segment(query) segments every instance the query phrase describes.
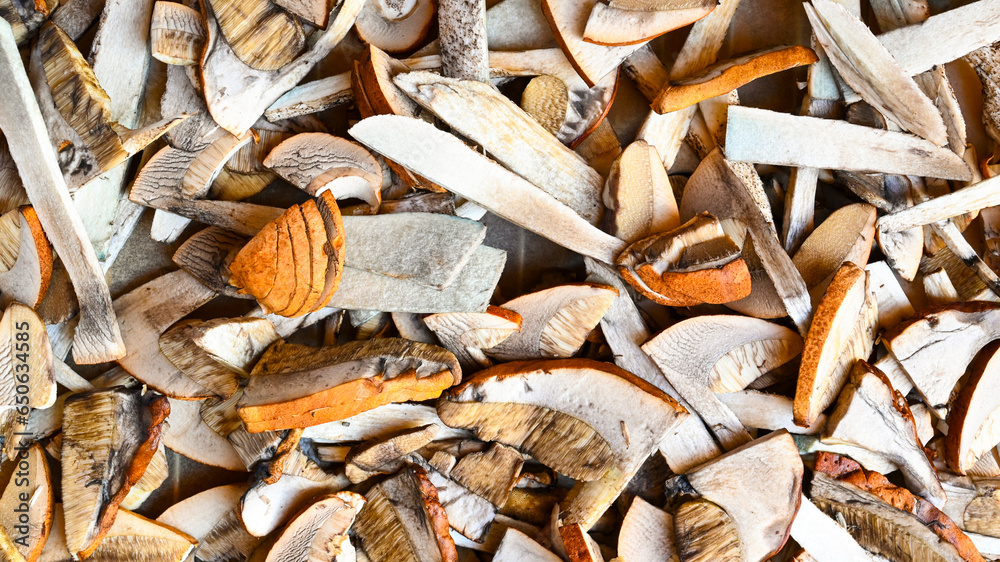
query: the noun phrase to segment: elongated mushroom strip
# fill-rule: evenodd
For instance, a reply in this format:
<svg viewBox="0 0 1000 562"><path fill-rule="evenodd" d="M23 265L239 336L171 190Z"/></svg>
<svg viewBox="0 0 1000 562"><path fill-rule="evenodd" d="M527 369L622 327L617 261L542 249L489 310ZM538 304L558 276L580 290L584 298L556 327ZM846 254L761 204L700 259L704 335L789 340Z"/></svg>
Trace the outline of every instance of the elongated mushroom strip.
<svg viewBox="0 0 1000 562"><path fill-rule="evenodd" d="M853 264L845 263L836 273L817 309L803 350L795 398L795 422L803 428L812 425L823 411L834 402L846 380L855 361L869 357L874 340L878 316L876 300L869 286L867 273Z"/></svg>
<svg viewBox="0 0 1000 562"><path fill-rule="evenodd" d="M908 208L891 213L879 218L877 225L881 232L900 232L919 226L927 225L1000 204L1000 176L998 176L923 202Z"/></svg>
<svg viewBox="0 0 1000 562"><path fill-rule="evenodd" d="M756 52L734 59L720 62L703 70L697 75L666 84L651 105L657 113L665 113L679 110L716 96L725 94L758 78L800 66L815 63L818 59L811 49L799 46L787 47L782 46Z"/></svg>
<svg viewBox="0 0 1000 562"><path fill-rule="evenodd" d="M491 306L483 313L442 313L430 315L423 319L423 323L438 337L445 348L455 354L465 373L494 365L487 355L483 352L498 345L521 329L523 319L520 314L506 309Z"/></svg>
<svg viewBox="0 0 1000 562"><path fill-rule="evenodd" d="M666 306L691 306L705 303L720 304L744 298L751 293L750 273L741 254L746 231L742 224L733 220L720 220L708 213L702 213L681 226L670 231L653 235L633 243L618 257L618 269L624 279L644 296Z"/></svg>
<svg viewBox="0 0 1000 562"><path fill-rule="evenodd" d="M972 176L964 161L950 150L938 147L929 142L911 135L875 129L834 120L789 115L760 109L730 105L726 137L726 156L733 161L781 165L906 174L962 180L970 180Z"/></svg>
<svg viewBox="0 0 1000 562"><path fill-rule="evenodd" d="M265 353L252 372L250 381L238 405L239 415L251 432L310 426L343 419L387 403L436 398L443 390L461 381L461 370L454 355L438 347L399 339L387 338L356 342L318 349L278 342Z"/></svg>
<svg viewBox="0 0 1000 562"><path fill-rule="evenodd" d="M491 156L514 172L571 208L578 214L592 224L597 224L602 214L601 197L602 177L582 159L547 132L533 119L489 84L470 80L455 80L422 71L398 75L394 80L395 84L420 105L432 111L462 135L482 145ZM496 123L504 123L504 127L497 127Z"/></svg>
<svg viewBox="0 0 1000 562"><path fill-rule="evenodd" d="M676 202L669 179L655 148L638 139L626 148L613 164L604 187L604 204L613 212L613 216L605 215L605 223L611 225L609 233L630 243L647 236L676 228L680 225Z"/></svg>
<svg viewBox="0 0 1000 562"><path fill-rule="evenodd" d="M29 206L25 206L9 211L0 217L0 237L5 238L2 246L5 250L0 258L0 306L5 307L15 300L33 308L39 306L48 289L52 274L53 264L53 253L34 209ZM9 249L16 248L16 253L12 256Z"/></svg>
<svg viewBox="0 0 1000 562"><path fill-rule="evenodd" d="M65 402L62 447L62 496L66 512L66 544L73 555L83 558L94 552L113 524L118 507L134 484L140 479L158 445L163 422L169 413L167 398L150 393L143 397L140 389L126 390L122 386L104 390L96 390L74 395Z"/></svg>
<svg viewBox="0 0 1000 562"><path fill-rule="evenodd" d="M758 376L792 359L802 350L801 338L792 330L769 322L753 318L734 316L702 316L685 320L670 327L642 346L643 350L652 358L674 388L702 418L724 449L730 450L750 441L750 437L736 416L714 395L713 388L721 376L715 373L719 362L738 363L737 372L741 372L744 387L757 377L747 375L756 371ZM754 357L768 358L762 362L755 361ZM730 388L729 392L743 388Z"/></svg>
<svg viewBox="0 0 1000 562"><path fill-rule="evenodd" d="M609 47L642 44L661 35L690 24L704 17L717 7L717 3L713 0L694 2L677 2L675 7L667 3L656 10L646 11L637 11L621 7L612 2L607 4L600 2L595 3L588 17L583 37L586 42Z"/></svg>
<svg viewBox="0 0 1000 562"><path fill-rule="evenodd" d="M301 84L285 93L265 110L264 117L272 123L287 119L320 112L339 105L353 101L354 95L351 85L349 72L336 75Z"/></svg>
<svg viewBox="0 0 1000 562"><path fill-rule="evenodd" d="M205 28L204 19L199 12L182 4L160 0L154 4L150 33L150 38L153 57L167 64L188 66L197 64L201 56L207 34Z"/></svg>
<svg viewBox="0 0 1000 562"><path fill-rule="evenodd" d="M786 431L776 431L716 458L683 475L676 476L667 481L668 498L681 505L674 513L675 537L678 552L684 560L765 560L781 549L788 537L790 527L799 507L804 469L793 439ZM695 556L684 552L692 547L685 543L698 539L704 547L734 549L730 555L716 558ZM700 515L690 504L694 501L706 502L707 511L720 510L718 514L710 518ZM681 530L703 528L704 534L714 529L722 535L712 540L695 532ZM723 520L729 523L717 529Z"/></svg>
<svg viewBox="0 0 1000 562"><path fill-rule="evenodd" d="M823 437L824 442L855 445L884 456L901 470L908 486L936 506L944 506L946 497L933 467L925 454L918 436L913 416L903 396L892 388L887 378L879 371L863 361L858 361L855 365L833 412L829 417Z"/></svg>

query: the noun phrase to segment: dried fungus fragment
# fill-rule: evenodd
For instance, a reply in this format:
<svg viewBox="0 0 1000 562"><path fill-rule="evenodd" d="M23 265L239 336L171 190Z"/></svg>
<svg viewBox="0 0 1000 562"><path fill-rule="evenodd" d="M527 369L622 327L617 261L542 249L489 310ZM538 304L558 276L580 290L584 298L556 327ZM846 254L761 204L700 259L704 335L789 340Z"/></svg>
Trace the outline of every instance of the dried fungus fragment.
<svg viewBox="0 0 1000 562"><path fill-rule="evenodd" d="M706 562L710 561L731 562L741 562L743 559L739 533L734 523L725 510L709 501L703 500L686 501L677 508L674 518L673 540L676 541L677 556L685 562Z"/></svg>
<svg viewBox="0 0 1000 562"><path fill-rule="evenodd" d="M633 10L615 2L604 3L600 2L595 3L587 19L583 37L586 42L604 46L623 46L641 44L674 30L688 25L708 15L718 4L713 0L692 1L664 2L654 10Z"/></svg>
<svg viewBox="0 0 1000 562"><path fill-rule="evenodd" d="M650 504L637 495L622 520L618 541L618 555L626 560L636 562L653 562L676 561L678 556L675 544L673 515Z"/></svg>
<svg viewBox="0 0 1000 562"><path fill-rule="evenodd" d="M201 57L207 35L203 16L197 11L180 3L159 0L154 4L150 32L150 40L153 57L167 64L189 66L197 64Z"/></svg>
<svg viewBox="0 0 1000 562"><path fill-rule="evenodd" d="M493 363L484 351L496 346L520 330L523 320L520 314L503 308L491 306L483 313L439 313L426 316L422 321L437 337L445 348L455 354L464 372L471 372L481 368L490 367Z"/></svg>
<svg viewBox="0 0 1000 562"><path fill-rule="evenodd" d="M434 23L437 5L433 0L417 0L402 4L413 4L410 10L394 10L390 7L394 2L386 1L366 2L358 16L356 26L358 36L366 43L388 53L398 53L411 51L425 40Z"/></svg>
<svg viewBox="0 0 1000 562"><path fill-rule="evenodd" d="M361 199L376 211L381 203L382 167L367 150L352 141L323 133L301 133L283 141L274 147L263 161L263 165L272 170L280 176L311 195L316 196L329 189L337 200L352 198Z"/></svg>
<svg viewBox="0 0 1000 562"><path fill-rule="evenodd" d="M667 173L655 148L642 140L637 140L628 146L612 165L604 187L604 203L613 214L604 216L611 234L629 243L653 234L675 229L680 225L676 202Z"/></svg>
<svg viewBox="0 0 1000 562"><path fill-rule="evenodd" d="M292 519L279 535L265 558L265 562L279 562L287 560L318 560L347 561L354 551L347 533L365 504L365 499L360 495L350 492L340 492L336 494L321 497Z"/></svg>
<svg viewBox="0 0 1000 562"><path fill-rule="evenodd" d="M405 457L432 441L439 431L439 425L430 424L418 428L405 430L396 434L391 434L380 438L374 442L366 442L352 448L345 461L345 471L348 478L355 484L363 481L377 474L392 474L403 466Z"/></svg>
<svg viewBox="0 0 1000 562"><path fill-rule="evenodd" d="M5 307L15 300L35 309L39 306L49 287L53 269L53 253L33 207L24 206L4 213L0 218L0 271L0 305Z"/></svg>
<svg viewBox="0 0 1000 562"><path fill-rule="evenodd" d="M983 348L971 365L969 377L963 384L948 418L948 431L945 444L945 458L950 468L959 474L969 473L984 454L989 455L1000 440L996 433L996 416L1000 415L996 401L997 391L998 370L997 343L992 343Z"/></svg>
<svg viewBox="0 0 1000 562"><path fill-rule="evenodd" d="M1 541L9 542L4 548L12 549L18 552L24 561L33 562L39 559L53 526L54 505L53 486L49 466L42 445L34 443L19 453L17 460L21 470L11 469L10 478L6 483L0 496L0 508L3 514L0 518L0 526L5 533ZM27 524L19 518L22 513L26 514Z"/></svg>
<svg viewBox="0 0 1000 562"><path fill-rule="evenodd" d="M87 559L102 562L131 562L137 560L152 562L184 562L195 548L197 541L189 535L176 529L127 510L121 509L102 542ZM53 560L63 561L74 560L67 548L63 509L63 504L56 504L55 516L51 535L46 543L40 559L44 561Z"/></svg>
<svg viewBox="0 0 1000 562"><path fill-rule="evenodd" d="M210 0L209 4L223 35L238 58L252 68L259 70L278 70L292 61L302 50L305 44L304 32L295 18L281 10L268 0Z"/></svg>

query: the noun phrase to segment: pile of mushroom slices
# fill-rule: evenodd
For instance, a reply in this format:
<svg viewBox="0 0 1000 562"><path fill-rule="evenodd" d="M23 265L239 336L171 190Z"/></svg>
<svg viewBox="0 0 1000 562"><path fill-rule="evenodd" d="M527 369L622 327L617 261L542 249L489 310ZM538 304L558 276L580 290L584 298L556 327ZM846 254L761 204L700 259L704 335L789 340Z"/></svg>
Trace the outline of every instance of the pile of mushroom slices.
<svg viewBox="0 0 1000 562"><path fill-rule="evenodd" d="M682 0L130 0L39 2L0 0L0 558L5 561L534 562L982 561L1000 559L1000 45L1000 0L811 0L807 3Z"/></svg>

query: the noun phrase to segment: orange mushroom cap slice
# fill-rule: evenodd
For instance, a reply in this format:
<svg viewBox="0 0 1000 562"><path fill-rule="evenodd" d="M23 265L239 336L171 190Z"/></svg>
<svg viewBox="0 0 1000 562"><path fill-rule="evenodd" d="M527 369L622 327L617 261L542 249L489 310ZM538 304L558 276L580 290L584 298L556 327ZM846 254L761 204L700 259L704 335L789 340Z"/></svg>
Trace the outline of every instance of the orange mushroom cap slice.
<svg viewBox="0 0 1000 562"><path fill-rule="evenodd" d="M586 42L606 46L621 46L641 44L674 30L688 25L706 16L716 8L717 4L714 0L703 0L699 2L681 1L674 6L666 2L661 3L657 10L638 11L623 7L613 1L606 4L601 2L594 4L586 23L583 37Z"/></svg>
<svg viewBox="0 0 1000 562"><path fill-rule="evenodd" d="M0 235L3 239L0 254L0 306L5 307L14 300L33 308L37 308L48 290L53 268L53 253L33 207L23 206L18 209L9 211L0 217Z"/></svg>
<svg viewBox="0 0 1000 562"><path fill-rule="evenodd" d="M960 474L965 474L972 470L979 458L988 453L1000 442L1000 436L997 432L997 418L1000 414L1000 405L996 402L1000 394L1000 356L998 352L1000 345L995 342L984 347L970 367L970 375L962 387L948 418L948 432L945 443L945 458L950 468Z"/></svg>

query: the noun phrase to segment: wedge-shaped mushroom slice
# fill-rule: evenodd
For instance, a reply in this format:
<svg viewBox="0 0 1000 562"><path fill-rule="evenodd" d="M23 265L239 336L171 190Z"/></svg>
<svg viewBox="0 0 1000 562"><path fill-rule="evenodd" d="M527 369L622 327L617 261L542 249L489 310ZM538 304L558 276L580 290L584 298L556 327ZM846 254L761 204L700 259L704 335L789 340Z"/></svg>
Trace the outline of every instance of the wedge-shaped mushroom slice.
<svg viewBox="0 0 1000 562"><path fill-rule="evenodd" d="M16 301L7 307L0 321L0 402L0 408L8 409L12 412L17 411L20 416L26 417L30 408L47 409L56 402L56 382L53 365L54 360L44 323L34 310ZM11 459L14 453L8 443L6 448Z"/></svg>
<svg viewBox="0 0 1000 562"><path fill-rule="evenodd" d="M310 426L346 418L387 403L436 398L445 389L461 381L461 371L455 356L439 347L393 338L353 342L340 346L316 348L278 342L268 349L255 367L238 408L239 415L251 432Z"/></svg>
<svg viewBox="0 0 1000 562"><path fill-rule="evenodd" d="M493 158L572 209L591 224L597 224L602 215L601 192L603 182L601 176L580 157L556 139L533 119L491 85L476 81L445 78L429 72L421 71L397 75L393 82L417 103L433 112L462 135L482 145ZM497 127L496 123L504 123L505 127Z"/></svg>
<svg viewBox="0 0 1000 562"><path fill-rule="evenodd" d="M443 424L434 407L411 403L400 403L381 406L342 420L309 427L303 430L303 439L311 439L318 443L348 443L378 439L383 436L432 424L439 425L437 440L470 438L471 434L466 430L453 429Z"/></svg>
<svg viewBox="0 0 1000 562"><path fill-rule="evenodd" d="M269 122L276 123L283 120L317 113L333 107L352 102L354 98L354 93L351 87L350 72L339 74L300 84L284 94L265 110L264 116Z"/></svg>
<svg viewBox="0 0 1000 562"><path fill-rule="evenodd" d="M567 85L558 77L550 75L541 75L530 80L526 86L521 96L520 107L546 130L558 138L558 134L566 117L569 104L569 93Z"/></svg>
<svg viewBox="0 0 1000 562"><path fill-rule="evenodd" d="M794 405L795 423L803 427L812 425L823 411L836 400L856 360L869 357L874 340L878 317L877 302L869 287L867 272L852 263L845 263L837 272L818 306L803 349Z"/></svg>
<svg viewBox="0 0 1000 562"><path fill-rule="evenodd" d="M570 562L604 562L600 547L580 524L571 524L559 527L559 533L566 555Z"/></svg>
<svg viewBox="0 0 1000 562"><path fill-rule="evenodd" d="M521 329L486 351L487 355L502 361L571 357L583 344L587 336L599 322L618 294L616 290L607 286L595 284L572 284L554 287L522 296L504 304L503 308L518 314L522 317Z"/></svg>
<svg viewBox="0 0 1000 562"><path fill-rule="evenodd" d="M353 555L354 549L347 534L357 515L365 504L365 498L352 492L340 492L336 494L320 497L289 522L285 529L281 532L265 558L265 562L279 562L289 560L305 560L310 559L338 561L349 553Z"/></svg>
<svg viewBox="0 0 1000 562"><path fill-rule="evenodd" d="M803 467L795 442L786 431L776 431L727 453L667 482L668 495L682 501L688 496L711 503L704 506L684 506L690 504L691 500L686 501L674 515L675 535L681 559L708 560L704 558L684 556L685 541L680 532L686 527L706 531L729 527L736 535L737 552L733 558L714 558L739 560L746 562L766 559L778 552L786 541L801 498ZM698 513L718 509L725 514ZM721 524L727 517L730 522ZM733 534L727 531L722 537Z"/></svg>
<svg viewBox="0 0 1000 562"><path fill-rule="evenodd" d="M171 400L171 410L170 423L163 433L163 441L165 446L175 452L200 463L232 471L244 471L246 467L232 444L206 424L201 415L202 402L187 400Z"/></svg>
<svg viewBox="0 0 1000 562"><path fill-rule="evenodd" d="M996 419L1000 414L1000 404L996 403L998 394L997 387L1000 380L1000 355L997 354L998 344L992 343L983 348L971 366L969 377L963 384L948 419L948 431L946 441L945 458L950 468L959 474L966 474L975 466L978 459L993 449L1000 441L1000 436L996 436Z"/></svg>
<svg viewBox="0 0 1000 562"><path fill-rule="evenodd" d="M455 354L464 372L470 372L487 367L493 364L483 351L498 345L521 329L523 319L520 314L503 308L491 306L483 313L440 313L427 316L422 321L438 338L444 347Z"/></svg>
<svg viewBox="0 0 1000 562"><path fill-rule="evenodd" d="M121 386L76 394L67 399L64 408L62 454L62 496L66 511L66 540L69 551L82 558L93 553L114 523L119 504L124 500L131 488L141 477L158 446L163 421L169 413L167 398L150 393L143 396L140 389L128 390Z"/></svg>
<svg viewBox="0 0 1000 562"><path fill-rule="evenodd" d="M541 545L523 532L510 526L506 531L494 555L493 562L521 562L527 560L532 560L538 562L559 562L560 558L555 554Z"/></svg>
<svg viewBox="0 0 1000 562"><path fill-rule="evenodd" d="M252 68L259 70L278 70L292 61L302 50L305 45L305 36L300 24L293 16L283 11L268 0L210 0L209 5L223 35L238 58Z"/></svg>
<svg viewBox="0 0 1000 562"><path fill-rule="evenodd" d="M165 448L161 440L141 477L135 484L120 505L121 509L138 510L148 498L162 486L169 476L169 467L167 463Z"/></svg>
<svg viewBox="0 0 1000 562"><path fill-rule="evenodd" d="M609 73L615 70L626 57L643 45L644 41L637 44L624 46L602 46L587 42L584 37L588 19L597 1L586 0L581 2L562 0L542 0L542 10L557 41L568 59L588 85L593 86Z"/></svg>
<svg viewBox="0 0 1000 562"><path fill-rule="evenodd" d="M372 562L457 562L458 557L454 542L448 532L448 520L439 502L437 491L427 478L423 469L412 467L404 470L395 476L376 485L366 496L367 502L356 519L354 530L361 547Z"/></svg>
<svg viewBox="0 0 1000 562"><path fill-rule="evenodd" d="M970 539L943 513L928 501L890 483L882 474L867 471L851 459L828 453L817 453L816 468L811 485L812 500L824 513L844 524L861 546L872 552L897 560L979 561L984 560Z"/></svg>
<svg viewBox="0 0 1000 562"><path fill-rule="evenodd" d="M734 392L717 394L720 401L731 410L745 427L761 429L772 431L782 429L794 434L819 434L826 422L826 416L821 414L811 426L803 428L795 424L793 418L793 401L788 397L751 390L745 390Z"/></svg>
<svg viewBox="0 0 1000 562"><path fill-rule="evenodd" d="M352 483L356 484L378 474L392 474L404 466L404 458L432 441L439 431L439 425L431 424L414 429L410 429L378 439L374 442L366 442L352 448L345 461L345 473Z"/></svg>
<svg viewBox="0 0 1000 562"><path fill-rule="evenodd" d="M604 219L610 226L610 234L630 243L654 233L664 232L676 228L680 225L676 201L665 169L655 147L651 146L642 140L637 140L628 146L613 164L604 187L604 204L613 212Z"/></svg>
<svg viewBox="0 0 1000 562"><path fill-rule="evenodd" d="M229 398L236 392L240 376L248 376L254 365L268 347L280 338L268 319L239 317L233 319L219 318L208 321L194 320L182 321L159 337L160 350L180 371L199 384L212 391L221 398Z"/></svg>
<svg viewBox="0 0 1000 562"><path fill-rule="evenodd" d="M672 427L684 417L683 408L661 391L614 365L583 359L505 363L483 371L473 379L443 394L438 403L438 413L448 426L471 429L481 439L503 443L531 456L547 466L578 480L590 481L599 479L610 471L633 474ZM578 394L577 398L568 399L568 394Z"/></svg>
<svg viewBox="0 0 1000 562"><path fill-rule="evenodd" d="M851 262L862 269L866 266L874 239L876 210L873 206L861 203L846 206L836 210L809 235L795 254L792 260L810 290L827 285L844 262Z"/></svg>
<svg viewBox="0 0 1000 562"><path fill-rule="evenodd" d="M0 257L0 306L5 307L13 301L17 301L35 309L39 306L48 289L53 267L53 254L34 209L28 205L18 209L9 211L0 216L0 235L4 240L3 246L6 250ZM16 248L16 253L11 251Z"/></svg>
<svg viewBox="0 0 1000 562"><path fill-rule="evenodd" d="M329 192L324 192L314 199L290 208L278 218L268 224L237 253L229 267L232 273L231 284L254 296L265 310L284 316L294 317L318 310L328 303L339 286L344 266L344 230L340 212L333 195Z"/></svg>
<svg viewBox="0 0 1000 562"><path fill-rule="evenodd" d="M174 528L127 510L121 509L104 539L88 559L103 562L129 562L137 560L152 562L183 562L195 548L197 541L189 535ZM56 504L54 521L52 531L39 560L44 561L60 561L77 560L76 555L69 552L67 545L63 504Z"/></svg>
<svg viewBox="0 0 1000 562"><path fill-rule="evenodd" d="M906 482L909 487L936 506L945 504L946 497L933 467L925 454L917 433L913 416L903 396L893 389L883 374L864 361L858 361L853 367L849 380L842 391L835 410L829 417L823 436L825 442L858 446L881 455L900 468Z"/></svg>
<svg viewBox="0 0 1000 562"><path fill-rule="evenodd" d="M617 264L622 277L644 296L666 306L692 306L705 303L718 304L730 302L747 297L751 291L751 278L746 262L741 256L746 230L740 222L728 219L721 221L709 213L702 213L677 228L644 238L632 244L618 257Z"/></svg>
<svg viewBox="0 0 1000 562"><path fill-rule="evenodd" d="M990 342L1000 337L1000 304L976 301L953 304L925 311L917 318L903 323L882 339L903 368L928 405L936 411L948 407L953 389L979 351Z"/></svg>
<svg viewBox="0 0 1000 562"><path fill-rule="evenodd" d="M685 320L670 327L642 346L642 350L653 359L671 385L700 416L725 449L731 449L750 441L750 437L737 417L715 396L714 392L729 392L740 390L764 373L793 359L802 349L801 339L793 330L759 319L736 316L702 316Z"/></svg>
<svg viewBox="0 0 1000 562"><path fill-rule="evenodd" d="M455 456L443 451L438 451L427 461L418 455L411 455L410 462L426 471L427 478L437 491L439 502L447 516L448 523L455 538L462 537L476 544L484 543L490 540L490 532L498 511L498 507L453 479L450 474L455 464Z"/></svg>
<svg viewBox="0 0 1000 562"><path fill-rule="evenodd" d="M252 134L246 133L238 137L231 134L224 134L207 147L200 151L183 174L181 192L185 198L194 199L205 197L209 192L215 180L223 170L226 163L234 154L253 140Z"/></svg>
<svg viewBox="0 0 1000 562"><path fill-rule="evenodd" d="M798 46L786 47L780 46L752 53L733 59L720 62L703 70L697 75L665 85L651 105L657 113L673 112L717 96L725 94L758 78L800 66L812 64L818 60L814 52L809 48Z"/></svg>
<svg viewBox="0 0 1000 562"><path fill-rule="evenodd" d="M5 548L14 548L27 562L33 562L38 559L52 529L54 504L52 483L48 464L44 450L40 444L34 443L22 451L16 461L19 466L11 468L10 479L6 483L0 498L0 514L0 526L5 533L1 540L8 543Z"/></svg>
<svg viewBox="0 0 1000 562"><path fill-rule="evenodd" d="M301 133L279 143L264 159L263 164L297 187L314 196L329 189L337 199L355 198L363 200L376 211L381 201L382 167L369 152L359 145L346 139L323 133Z"/></svg>
<svg viewBox="0 0 1000 562"><path fill-rule="evenodd" d="M211 556L211 552L220 543L241 533L247 537L253 537L240 525L236 512L240 499L247 490L247 484L231 484L209 489L176 503L158 517L157 521L188 534L199 542L195 556L208 562L216 562L222 559ZM243 550L247 556L258 542L253 540L253 545L245 549L239 549L237 544L228 543L234 550Z"/></svg>
<svg viewBox="0 0 1000 562"><path fill-rule="evenodd" d="M154 3L150 31L150 42L153 57L167 64L188 66L197 64L201 56L207 35L203 17L199 12L182 4L160 0Z"/></svg>
<svg viewBox="0 0 1000 562"><path fill-rule="evenodd" d="M435 19L436 3L431 0L413 0L395 3L387 0L366 3L357 18L356 27L358 35L363 41L389 53L398 53L411 51L423 43L431 29Z"/></svg>
<svg viewBox="0 0 1000 562"><path fill-rule="evenodd" d="M673 539L676 544L677 557L685 562L706 562L710 561L739 562L744 559L741 549L739 531L732 519L725 510L712 502L701 499L683 502L675 511L673 531Z"/></svg>
<svg viewBox="0 0 1000 562"><path fill-rule="evenodd" d="M673 530L673 518L671 514L651 505L640 497L636 496L622 521L618 541L618 555L628 562L663 562L677 559Z"/></svg>
<svg viewBox="0 0 1000 562"><path fill-rule="evenodd" d="M641 44L669 32L692 23L704 17L718 5L710 0L698 2L678 2L673 6L668 3L657 10L638 11L622 7L613 2L606 4L599 2L595 3L588 17L583 37L585 42L606 46L619 46Z"/></svg>

